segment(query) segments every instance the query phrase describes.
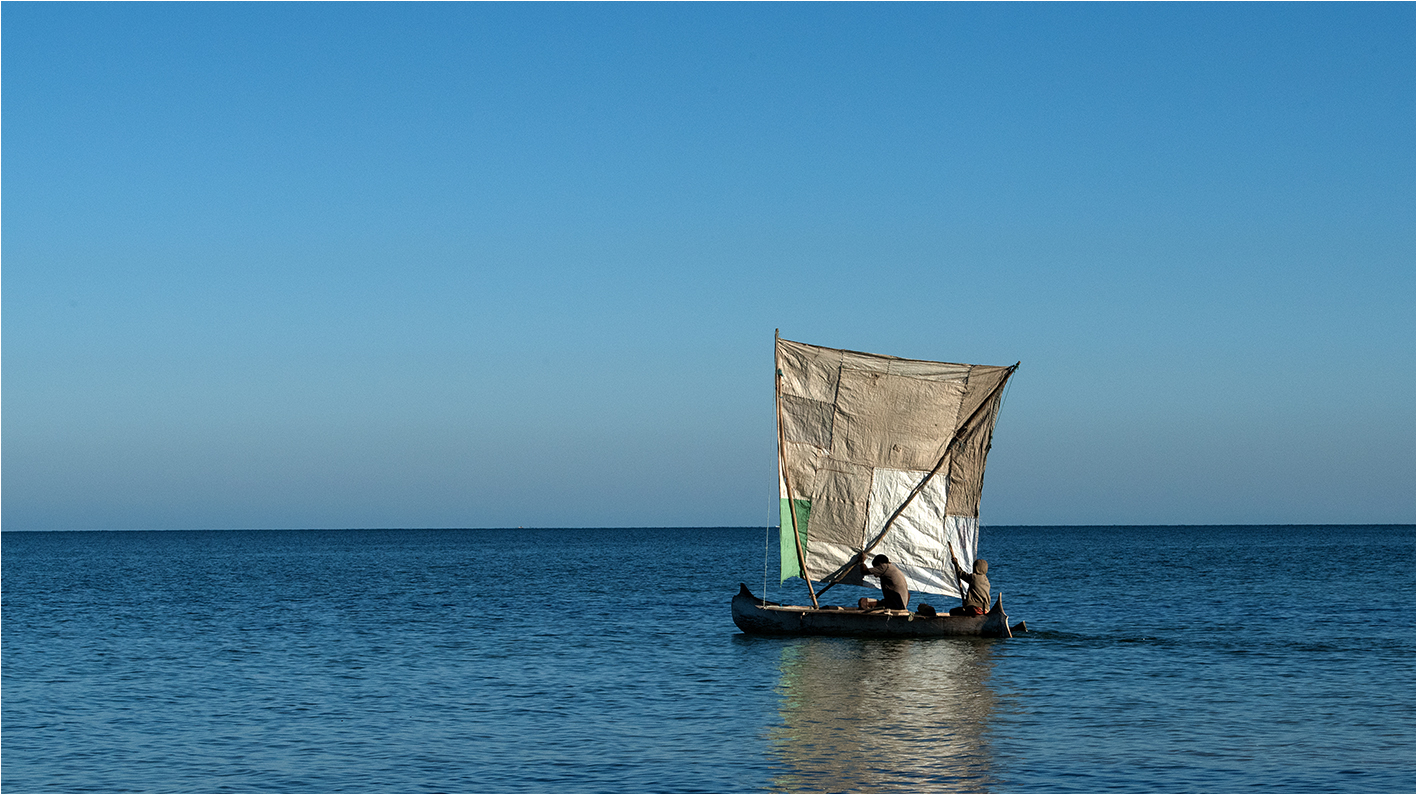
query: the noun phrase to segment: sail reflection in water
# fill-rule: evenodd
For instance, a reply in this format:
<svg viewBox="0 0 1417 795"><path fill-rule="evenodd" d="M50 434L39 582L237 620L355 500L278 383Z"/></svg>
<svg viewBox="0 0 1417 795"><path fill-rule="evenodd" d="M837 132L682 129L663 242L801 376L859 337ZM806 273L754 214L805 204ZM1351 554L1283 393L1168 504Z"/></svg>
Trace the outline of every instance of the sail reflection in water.
<svg viewBox="0 0 1417 795"><path fill-rule="evenodd" d="M982 639L880 640L815 637L796 640L782 648L780 666L781 725L769 734L771 752L786 770L772 780L773 791L979 791L994 783L987 732L997 702L988 682L993 666L991 655L993 641Z"/></svg>

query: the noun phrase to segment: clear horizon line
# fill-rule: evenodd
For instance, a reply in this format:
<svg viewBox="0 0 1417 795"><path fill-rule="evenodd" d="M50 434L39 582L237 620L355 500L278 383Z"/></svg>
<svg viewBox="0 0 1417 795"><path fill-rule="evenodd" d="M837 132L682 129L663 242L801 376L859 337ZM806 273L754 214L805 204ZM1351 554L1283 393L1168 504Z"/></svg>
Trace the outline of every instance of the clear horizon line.
<svg viewBox="0 0 1417 795"><path fill-rule="evenodd" d="M366 531L375 532L400 531L479 531L540 530L566 531L587 530L660 530L757 529L780 530L780 525L690 525L679 526L639 525L547 526L424 527L266 527L190 528L28 528L8 529L0 528L0 532L40 533L49 532L244 532L254 531L295 532L301 531L328 532ZM981 529L1026 528L1190 528L1223 527L1417 527L1415 522L1278 522L1264 523L1242 522L1238 523L1164 523L1060 524L1007 524L981 525Z"/></svg>

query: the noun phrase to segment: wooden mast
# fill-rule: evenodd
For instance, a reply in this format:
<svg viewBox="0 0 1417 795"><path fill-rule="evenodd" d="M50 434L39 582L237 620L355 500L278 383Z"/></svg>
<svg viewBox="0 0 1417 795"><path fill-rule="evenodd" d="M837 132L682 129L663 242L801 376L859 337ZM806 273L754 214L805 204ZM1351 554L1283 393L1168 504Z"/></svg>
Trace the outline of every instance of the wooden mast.
<svg viewBox="0 0 1417 795"><path fill-rule="evenodd" d="M793 538L802 578L806 582L813 607L818 607L818 600L808 570L799 532L792 487L785 459L785 447L784 434L781 416L781 381L783 374L777 360L780 329L775 329L775 348L774 353L775 375L774 383L775 391L775 408L778 442L778 452L780 472L787 492L787 504ZM780 527L780 532L788 528Z"/></svg>

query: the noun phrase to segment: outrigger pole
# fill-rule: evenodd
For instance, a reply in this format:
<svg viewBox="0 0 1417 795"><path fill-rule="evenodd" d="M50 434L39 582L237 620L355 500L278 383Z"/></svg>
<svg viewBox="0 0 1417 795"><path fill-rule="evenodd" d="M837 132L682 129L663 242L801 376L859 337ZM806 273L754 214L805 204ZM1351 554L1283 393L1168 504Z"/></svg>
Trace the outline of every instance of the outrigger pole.
<svg viewBox="0 0 1417 795"><path fill-rule="evenodd" d="M1013 366L1009 367L1004 377L963 423L958 426L933 469L915 486L903 502L888 519L876 537L862 550L862 554L867 553L881 542L895 521L925 486L939 471L949 457L957 442L961 439L964 429L968 428L986 407L994 401L1022 362L1016 362ZM828 577L831 581L822 589L822 594L843 580L845 576L855 565L855 561L850 561ZM779 443L781 456L781 433L779 429Z"/></svg>
<svg viewBox="0 0 1417 795"><path fill-rule="evenodd" d="M780 337L780 329L775 329L775 349L774 353L775 367L775 407L778 443L779 467L787 493L787 503L793 537L802 578L806 583L814 609L818 607L818 600L809 574L799 533L792 487L785 460L784 435L781 418L781 391L780 384L783 374L781 368L777 366L777 342ZM786 528L780 527L780 532Z"/></svg>

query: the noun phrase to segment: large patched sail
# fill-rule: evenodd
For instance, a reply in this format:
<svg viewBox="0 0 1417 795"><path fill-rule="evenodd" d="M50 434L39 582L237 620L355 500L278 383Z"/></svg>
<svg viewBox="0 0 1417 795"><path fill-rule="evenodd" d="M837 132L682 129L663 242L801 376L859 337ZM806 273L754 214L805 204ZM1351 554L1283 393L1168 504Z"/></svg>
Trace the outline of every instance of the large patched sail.
<svg viewBox="0 0 1417 795"><path fill-rule="evenodd" d="M972 565L977 550L979 504L986 458L1004 386L1015 368L913 360L814 346L778 338L776 346L782 579L803 575L814 581L876 584L873 577L864 582L854 564L858 551L887 555L907 576L911 590L956 596L961 594L950 564L950 545L967 568Z"/></svg>

